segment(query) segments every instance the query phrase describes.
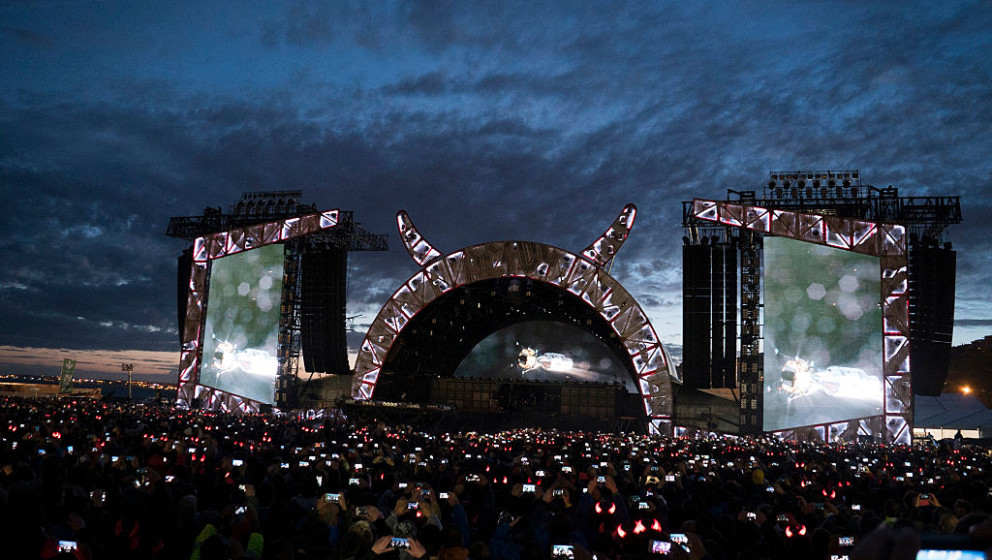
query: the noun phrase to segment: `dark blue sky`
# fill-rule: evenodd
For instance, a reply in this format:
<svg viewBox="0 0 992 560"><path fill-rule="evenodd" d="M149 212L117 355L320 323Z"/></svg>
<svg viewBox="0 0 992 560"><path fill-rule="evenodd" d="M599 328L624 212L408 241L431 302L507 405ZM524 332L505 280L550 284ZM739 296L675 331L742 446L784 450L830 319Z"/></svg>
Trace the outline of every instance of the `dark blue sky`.
<svg viewBox="0 0 992 560"><path fill-rule="evenodd" d="M11 0L0 6L0 231L0 364L5 372L39 366L56 371L63 355L82 359L81 372L117 369L124 356L137 363L135 372L163 373L178 366L175 301L175 259L184 244L164 236L168 218L232 204L246 190L300 189L321 207L350 209L369 230L391 234L392 252L361 254L353 259L349 314L362 314L356 330L363 331L393 290L415 270L395 234L394 212L406 208L423 233L444 252L494 239L530 239L578 251L600 234L628 201L640 208L633 232L612 271L637 298L670 348L681 344L681 201L696 197L723 198L728 188L760 190L771 169L857 169L874 186L896 185L905 195L961 195L965 221L948 232L959 254L955 343L967 342L992 332L987 280L992 272L992 178L992 6L987 2L566 2L196 2Z"/></svg>

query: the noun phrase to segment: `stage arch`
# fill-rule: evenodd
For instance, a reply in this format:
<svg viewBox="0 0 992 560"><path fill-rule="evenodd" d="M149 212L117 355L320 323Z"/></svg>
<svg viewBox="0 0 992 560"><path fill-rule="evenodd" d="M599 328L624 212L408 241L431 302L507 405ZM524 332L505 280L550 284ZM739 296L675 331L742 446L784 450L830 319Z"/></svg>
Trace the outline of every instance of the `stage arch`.
<svg viewBox="0 0 992 560"><path fill-rule="evenodd" d="M589 315L596 318L595 328L589 319L590 330L610 331L621 348L642 399L649 431L670 434L673 404L672 382L679 382L674 365L643 310L628 291L606 271L606 266L626 240L636 215L636 206L628 204L606 232L579 254L546 244L528 241L496 241L464 248L444 255L425 240L404 211L397 213L397 223L404 245L420 269L399 287L382 308L370 326L358 354L352 386L352 397L357 400L372 399L384 365L418 314L433 306L446 305L444 296L455 290L475 286L489 286L495 281L511 283L515 280L540 287L543 294L560 294L562 299L584 306Z"/></svg>

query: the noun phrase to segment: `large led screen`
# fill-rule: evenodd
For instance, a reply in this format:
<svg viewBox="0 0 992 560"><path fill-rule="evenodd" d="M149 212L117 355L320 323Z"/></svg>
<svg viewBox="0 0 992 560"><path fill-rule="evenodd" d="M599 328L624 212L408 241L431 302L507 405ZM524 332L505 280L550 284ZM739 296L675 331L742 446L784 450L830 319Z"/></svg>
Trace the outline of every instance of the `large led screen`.
<svg viewBox="0 0 992 560"><path fill-rule="evenodd" d="M211 265L203 346L203 359L200 375L200 384L267 404L273 404L278 366L277 350L283 277L284 249L282 245L273 244L214 260Z"/></svg>
<svg viewBox="0 0 992 560"><path fill-rule="evenodd" d="M876 257L780 237L764 238L764 431L773 431L883 414L882 311L880 301L880 265Z"/></svg>
<svg viewBox="0 0 992 560"><path fill-rule="evenodd" d="M624 365L608 346L590 333L574 325L553 321L526 321L498 330L477 344L456 369L453 377L498 379L551 382L584 382L610 384L619 383L627 385L628 391L636 391Z"/></svg>

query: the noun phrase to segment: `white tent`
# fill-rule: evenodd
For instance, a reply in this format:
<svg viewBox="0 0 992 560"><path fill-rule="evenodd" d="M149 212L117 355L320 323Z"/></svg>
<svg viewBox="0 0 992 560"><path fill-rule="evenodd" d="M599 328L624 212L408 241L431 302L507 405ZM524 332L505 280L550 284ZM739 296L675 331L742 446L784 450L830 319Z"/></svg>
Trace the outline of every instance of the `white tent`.
<svg viewBox="0 0 992 560"><path fill-rule="evenodd" d="M973 396L957 393L946 393L937 397L923 396L915 396L915 408L914 437L923 437L929 433L936 439L952 438L960 430L964 438L992 437L992 411Z"/></svg>

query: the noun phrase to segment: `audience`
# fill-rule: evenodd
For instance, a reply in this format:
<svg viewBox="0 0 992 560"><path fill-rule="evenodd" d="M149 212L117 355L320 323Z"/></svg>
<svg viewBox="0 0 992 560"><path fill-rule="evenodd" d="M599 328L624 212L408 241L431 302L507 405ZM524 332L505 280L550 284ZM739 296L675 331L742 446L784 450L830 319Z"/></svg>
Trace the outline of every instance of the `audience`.
<svg viewBox="0 0 992 560"><path fill-rule="evenodd" d="M432 434L406 426L353 425L339 415L321 417L223 414L147 405L78 400L7 399L0 400L0 536L4 558L147 559L521 560L800 559L913 559L920 548L984 547L992 533L990 483L992 460L988 448L954 442L920 445L829 444L727 436L669 437L636 434L568 433L536 429L487 434L465 433Z"/></svg>

